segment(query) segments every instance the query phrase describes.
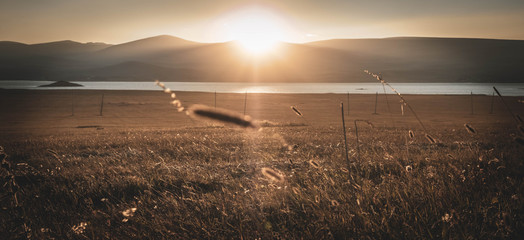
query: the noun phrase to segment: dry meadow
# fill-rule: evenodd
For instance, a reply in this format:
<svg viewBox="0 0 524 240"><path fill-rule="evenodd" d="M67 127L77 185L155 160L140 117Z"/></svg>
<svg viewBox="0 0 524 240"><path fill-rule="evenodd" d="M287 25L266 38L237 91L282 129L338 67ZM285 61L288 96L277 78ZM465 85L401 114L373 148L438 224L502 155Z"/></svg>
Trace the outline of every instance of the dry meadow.
<svg viewBox="0 0 524 240"><path fill-rule="evenodd" d="M65 239L405 239L449 238L454 239L517 239L524 235L523 134L500 99L489 96L434 96L412 95L405 96L437 143L431 143L412 113L405 109L402 116L399 100L396 95L379 95L375 114L375 95L350 95L348 112L348 95L332 94L247 94L246 112L262 126L259 130L250 130L190 118L169 104L171 98L162 92L134 91L36 91L2 90L0 97L0 142L2 158L0 201L0 233L4 238ZM244 94L219 94L215 97L217 107L244 112ZM214 94L181 92L176 94L184 106L195 104L216 105ZM524 106L518 97L505 97L506 102L514 114L523 114ZM344 112L349 162L346 161L340 102L344 102ZM304 116L299 116L289 106L295 106ZM100 109L102 93L104 101L101 117Z"/></svg>

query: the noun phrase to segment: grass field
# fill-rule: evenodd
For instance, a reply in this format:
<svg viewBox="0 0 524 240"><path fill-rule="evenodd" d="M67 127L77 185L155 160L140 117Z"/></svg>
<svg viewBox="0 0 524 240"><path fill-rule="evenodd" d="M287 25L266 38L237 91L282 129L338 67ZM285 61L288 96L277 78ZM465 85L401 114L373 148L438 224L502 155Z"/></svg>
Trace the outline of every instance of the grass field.
<svg viewBox="0 0 524 240"><path fill-rule="evenodd" d="M411 112L400 113L400 104L395 95L388 95L390 110L383 94L378 99L378 114L374 114L375 95L350 95L349 114L345 112L350 164L346 162L339 103L343 101L347 107L347 96L332 94L248 94L246 113L263 122L261 131L251 131L194 120L175 110L169 103L169 97L161 92L107 91L3 91L0 97L0 144L5 160L2 165L0 225L0 234L7 239L25 238L46 239L130 239L192 238L225 239L417 239L426 238L479 239L516 239L524 237L524 168L523 163L524 147L513 139L521 135L514 121L499 99L495 99L491 115L491 96L473 96L473 114L470 96L405 96L438 144L429 143ZM217 94L217 106L243 112L244 94ZM176 93L185 106L198 103L214 106L214 93ZM517 97L505 98L515 114L523 114L524 108ZM356 143L355 119L369 120L375 127L358 123L359 143ZM271 169L280 176L276 180L262 173L263 168ZM300 118L289 108L294 104L304 115L305 119ZM466 123L476 129L476 134L468 132L464 127ZM99 116L102 93L104 97L103 115ZM409 129L415 133L412 139L408 133Z"/></svg>

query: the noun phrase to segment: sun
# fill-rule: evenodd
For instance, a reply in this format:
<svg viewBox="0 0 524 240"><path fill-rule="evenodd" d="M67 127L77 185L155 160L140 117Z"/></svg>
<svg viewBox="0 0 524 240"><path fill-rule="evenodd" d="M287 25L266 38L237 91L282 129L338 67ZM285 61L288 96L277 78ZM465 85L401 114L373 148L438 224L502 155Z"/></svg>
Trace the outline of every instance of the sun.
<svg viewBox="0 0 524 240"><path fill-rule="evenodd" d="M284 41L285 35L285 22L278 16L274 13L264 8L248 8L236 11L227 16L224 25L229 38L237 43L246 53L254 55L260 55L269 53L276 48L278 42Z"/></svg>
<svg viewBox="0 0 524 240"><path fill-rule="evenodd" d="M248 34L250 35L243 36L240 38L236 40L241 46L245 51L251 54L258 55L270 52L274 48L278 41L274 36L269 36L261 34Z"/></svg>

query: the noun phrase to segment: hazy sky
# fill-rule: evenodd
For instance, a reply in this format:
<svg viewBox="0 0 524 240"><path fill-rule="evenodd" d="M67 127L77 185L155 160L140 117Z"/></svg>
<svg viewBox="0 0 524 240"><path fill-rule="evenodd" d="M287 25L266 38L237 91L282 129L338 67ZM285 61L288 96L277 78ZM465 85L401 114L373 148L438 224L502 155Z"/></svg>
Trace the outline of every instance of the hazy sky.
<svg viewBox="0 0 524 240"><path fill-rule="evenodd" d="M345 0L310 0L306 1L292 0L257 1L237 0L195 0L187 1L165 0L0 0L0 40L6 40L30 43L45 42L69 39L82 42L96 42L119 43L157 35L168 34L199 42L215 42L232 40L239 31L272 31L278 28L279 39L294 42L300 42L334 38L366 38L404 36L464 37L481 38L524 39L524 0Z"/></svg>

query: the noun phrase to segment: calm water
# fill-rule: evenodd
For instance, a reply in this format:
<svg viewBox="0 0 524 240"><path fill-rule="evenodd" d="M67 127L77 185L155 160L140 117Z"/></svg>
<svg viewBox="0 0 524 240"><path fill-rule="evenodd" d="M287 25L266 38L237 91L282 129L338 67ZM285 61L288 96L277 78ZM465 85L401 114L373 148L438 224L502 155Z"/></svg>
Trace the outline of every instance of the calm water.
<svg viewBox="0 0 524 240"><path fill-rule="evenodd" d="M384 91L381 83L270 83L235 83L191 82L165 82L166 86L175 91L188 91L209 92L230 93L243 93L243 92L258 93L354 93L368 94L377 92L381 93ZM475 83L391 83L401 94L471 94L469 93L492 95L494 85L505 96L524 96L524 83L499 83L495 84ZM101 90L159 90L161 89L152 82L75 82L83 85L85 87L51 87L41 88L36 86L53 83L50 81L0 81L0 88L9 89L62 89L66 90L70 89ZM386 88L386 93L393 93L390 89Z"/></svg>

